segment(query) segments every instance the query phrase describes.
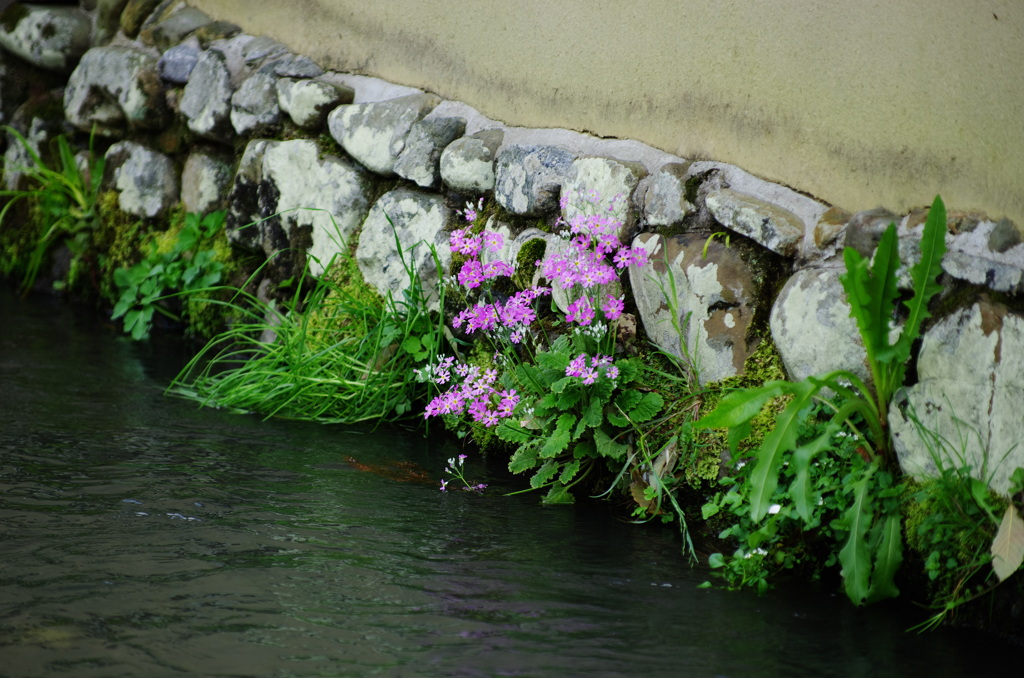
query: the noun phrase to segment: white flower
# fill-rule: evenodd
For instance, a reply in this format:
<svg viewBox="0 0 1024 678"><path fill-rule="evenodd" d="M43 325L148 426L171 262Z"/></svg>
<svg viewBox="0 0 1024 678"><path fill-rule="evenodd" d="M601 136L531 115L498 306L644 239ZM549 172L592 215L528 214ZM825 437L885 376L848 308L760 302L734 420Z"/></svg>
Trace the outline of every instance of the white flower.
<svg viewBox="0 0 1024 678"><path fill-rule="evenodd" d="M781 509L781 504L772 504L768 509L767 513L773 515L778 514Z"/></svg>

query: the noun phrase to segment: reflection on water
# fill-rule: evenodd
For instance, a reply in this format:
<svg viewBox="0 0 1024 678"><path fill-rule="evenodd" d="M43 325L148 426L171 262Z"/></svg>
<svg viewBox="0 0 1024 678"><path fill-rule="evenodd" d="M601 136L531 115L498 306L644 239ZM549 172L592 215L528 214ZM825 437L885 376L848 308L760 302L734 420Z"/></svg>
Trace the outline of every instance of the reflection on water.
<svg viewBox="0 0 1024 678"><path fill-rule="evenodd" d="M977 675L1009 654L997 645L979 657L976 639L948 633L918 636L902 632L914 619L897 608L854 611L838 596L789 591L764 597L695 588L708 574L683 563L676 537L667 529L623 524L597 506L544 509L533 495L501 496L514 482L472 457L472 475L492 484L486 494L440 493L434 483L408 482L364 470L377 464L415 463L435 479L452 451L401 430L366 431L275 422L205 410L162 396L161 389L186 357L181 346L133 344L94 319L36 299L31 307L0 293L0 676L760 676L839 675L846 676Z"/></svg>

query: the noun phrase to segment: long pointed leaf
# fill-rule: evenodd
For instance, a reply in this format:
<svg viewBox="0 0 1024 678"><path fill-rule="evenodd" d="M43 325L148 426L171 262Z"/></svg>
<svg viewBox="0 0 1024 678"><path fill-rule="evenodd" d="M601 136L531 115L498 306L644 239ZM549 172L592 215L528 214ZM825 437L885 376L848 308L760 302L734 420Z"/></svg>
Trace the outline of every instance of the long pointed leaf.
<svg viewBox="0 0 1024 678"><path fill-rule="evenodd" d="M937 278L941 271L941 263L946 250L945 237L947 229L946 224L946 209L940 196L936 196L925 223L921 243L921 259L911 268L911 277L913 281L914 295L906 304L908 315L901 335L896 345L898 358L901 363L909 359L912 343L919 336L921 323L930 316L928 305L933 296L941 291L942 287L937 282Z"/></svg>
<svg viewBox="0 0 1024 678"><path fill-rule="evenodd" d="M873 516L870 510L870 498L867 491L869 479L875 468L873 465L854 485L854 502L845 512L843 518L849 532L846 543L839 553L845 592L850 600L857 605L863 604L868 597L871 566L870 550L866 538Z"/></svg>
<svg viewBox="0 0 1024 678"><path fill-rule="evenodd" d="M899 591L895 584L894 578L903 560L902 538L900 520L899 515L889 515L882 529L881 538L875 552L875 564L871 579L870 591L867 598L868 602L875 602L885 599L898 597Z"/></svg>
<svg viewBox="0 0 1024 678"><path fill-rule="evenodd" d="M765 516L778 483L778 478L785 456L796 447L801 412L809 403L820 387L809 380L790 384L790 391L794 394L794 398L776 418L775 428L766 436L757 455L758 459L750 478L751 488L750 500L752 521L758 522Z"/></svg>

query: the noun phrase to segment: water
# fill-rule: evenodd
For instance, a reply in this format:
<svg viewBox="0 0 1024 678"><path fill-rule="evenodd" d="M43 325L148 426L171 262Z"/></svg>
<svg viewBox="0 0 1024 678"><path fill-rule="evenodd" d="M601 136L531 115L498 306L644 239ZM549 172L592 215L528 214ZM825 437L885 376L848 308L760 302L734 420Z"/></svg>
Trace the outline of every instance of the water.
<svg viewBox="0 0 1024 678"><path fill-rule="evenodd" d="M903 630L924 616L895 606L855 611L837 595L799 588L758 596L695 588L709 573L686 565L670 528L624 524L599 506L541 508L536 495L501 496L519 485L472 455L469 475L492 484L486 495L441 493L434 482L454 449L401 430L368 431L260 420L208 410L162 395L162 388L187 357L176 343L133 344L94 316L37 298L30 306L0 290L0 676L784 676L978 676L1015 656L1007 647L962 633L908 634Z"/></svg>

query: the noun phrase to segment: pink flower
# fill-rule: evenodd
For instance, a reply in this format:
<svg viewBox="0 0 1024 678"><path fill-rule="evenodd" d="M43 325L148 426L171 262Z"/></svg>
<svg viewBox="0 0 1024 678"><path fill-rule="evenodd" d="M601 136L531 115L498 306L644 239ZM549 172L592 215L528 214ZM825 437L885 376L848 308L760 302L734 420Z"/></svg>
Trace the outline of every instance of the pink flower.
<svg viewBox="0 0 1024 678"><path fill-rule="evenodd" d="M622 298L617 298L608 293L606 302L601 307L605 317L609 320L614 320L620 317L624 309L624 302Z"/></svg>

